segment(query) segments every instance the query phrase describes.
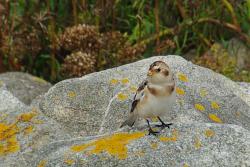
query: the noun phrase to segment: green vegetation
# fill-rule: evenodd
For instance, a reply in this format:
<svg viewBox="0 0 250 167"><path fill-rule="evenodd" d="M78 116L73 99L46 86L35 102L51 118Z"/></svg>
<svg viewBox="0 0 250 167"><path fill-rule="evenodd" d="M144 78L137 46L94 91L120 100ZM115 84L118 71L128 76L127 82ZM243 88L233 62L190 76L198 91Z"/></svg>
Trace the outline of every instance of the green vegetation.
<svg viewBox="0 0 250 167"><path fill-rule="evenodd" d="M239 39L246 47L250 47L250 0L174 0L170 1L160 0L73 0L48 0L44 1L38 0L0 0L0 72L9 71L25 71L44 78L52 82L56 82L62 79L70 77L81 76L91 72L100 70L116 66L154 55L173 54L184 55L191 50L195 50L194 54L191 58L192 61L201 65L208 67L233 79L243 81L250 81L250 63L243 67L238 66L237 59L227 53L228 41L233 38ZM224 54L221 54L214 50L217 43L222 45Z"/></svg>

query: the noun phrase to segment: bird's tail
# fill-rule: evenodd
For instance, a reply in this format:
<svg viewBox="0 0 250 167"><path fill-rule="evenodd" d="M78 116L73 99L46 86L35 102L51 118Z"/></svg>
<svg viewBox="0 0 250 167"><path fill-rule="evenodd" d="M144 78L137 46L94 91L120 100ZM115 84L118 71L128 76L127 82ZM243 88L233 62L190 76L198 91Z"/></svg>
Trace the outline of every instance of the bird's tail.
<svg viewBox="0 0 250 167"><path fill-rule="evenodd" d="M125 121L124 121L120 127L121 128L124 126L128 125L128 126L132 127L137 119L138 117L138 115L136 113L132 112L131 114L130 112L129 118Z"/></svg>

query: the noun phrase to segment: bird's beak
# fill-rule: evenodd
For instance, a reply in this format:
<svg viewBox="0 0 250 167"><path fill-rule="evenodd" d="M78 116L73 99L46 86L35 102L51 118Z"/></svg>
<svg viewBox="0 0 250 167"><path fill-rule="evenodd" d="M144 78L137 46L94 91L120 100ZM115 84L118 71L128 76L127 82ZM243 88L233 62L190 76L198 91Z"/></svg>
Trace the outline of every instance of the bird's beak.
<svg viewBox="0 0 250 167"><path fill-rule="evenodd" d="M152 71L148 71L148 74L146 75L151 76L153 75Z"/></svg>

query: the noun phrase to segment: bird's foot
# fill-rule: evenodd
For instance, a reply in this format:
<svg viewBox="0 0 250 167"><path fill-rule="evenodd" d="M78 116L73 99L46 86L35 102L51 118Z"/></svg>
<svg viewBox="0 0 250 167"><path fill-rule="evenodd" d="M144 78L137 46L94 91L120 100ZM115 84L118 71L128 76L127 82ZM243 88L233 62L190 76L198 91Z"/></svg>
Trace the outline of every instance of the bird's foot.
<svg viewBox="0 0 250 167"><path fill-rule="evenodd" d="M152 130L152 128L151 128L147 131L149 132L148 135L153 135L155 136L160 132Z"/></svg>
<svg viewBox="0 0 250 167"><path fill-rule="evenodd" d="M163 129L167 127L167 128L171 128L169 127L173 124L171 123L167 124L163 123L159 125L154 125L157 127L161 127Z"/></svg>

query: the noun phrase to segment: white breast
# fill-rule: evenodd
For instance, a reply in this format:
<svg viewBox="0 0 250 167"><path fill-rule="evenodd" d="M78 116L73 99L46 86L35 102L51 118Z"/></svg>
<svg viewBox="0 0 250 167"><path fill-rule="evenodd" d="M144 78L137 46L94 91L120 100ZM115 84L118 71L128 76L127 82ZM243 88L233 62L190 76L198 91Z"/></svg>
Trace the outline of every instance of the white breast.
<svg viewBox="0 0 250 167"><path fill-rule="evenodd" d="M163 116L168 114L171 110L172 105L175 103L176 98L175 91L173 91L173 92L170 96L164 97L155 97L154 95L150 94L148 95L148 99L147 103L145 103L142 107L138 108L138 112L139 116L146 119L147 118L151 118L157 116Z"/></svg>

